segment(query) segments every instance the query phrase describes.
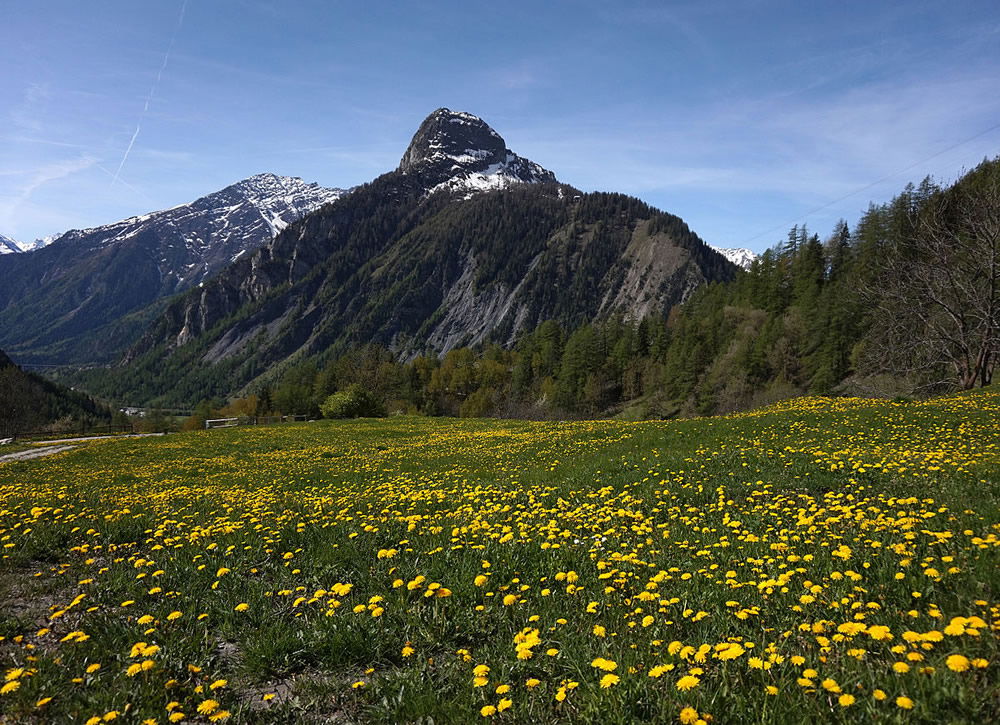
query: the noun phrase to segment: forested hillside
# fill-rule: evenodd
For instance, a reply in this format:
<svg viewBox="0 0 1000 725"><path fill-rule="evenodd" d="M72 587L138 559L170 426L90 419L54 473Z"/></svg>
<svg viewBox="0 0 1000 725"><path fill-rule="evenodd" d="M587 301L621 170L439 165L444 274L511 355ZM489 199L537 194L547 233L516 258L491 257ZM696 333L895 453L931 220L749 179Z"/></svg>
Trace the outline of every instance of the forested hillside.
<svg viewBox="0 0 1000 725"><path fill-rule="evenodd" d="M802 394L917 395L989 384L996 365L1000 308L1000 161L986 161L947 189L928 180L909 186L889 202L870 206L853 228L841 221L825 239L799 225L732 281L705 285L666 317L651 314L636 322L615 318L574 327L548 320L507 350L498 345L454 348L442 357L427 354L402 363L384 346L369 345L339 355L329 350L287 370L281 379L256 387L250 409L317 414L319 405L330 393L358 382L396 410L437 414L541 417L623 415L631 417L667 417L739 410Z"/></svg>
<svg viewBox="0 0 1000 725"><path fill-rule="evenodd" d="M33 431L49 426L64 427L110 422L111 412L86 395L63 387L40 376L21 370L0 350L0 439L18 433Z"/></svg>
<svg viewBox="0 0 1000 725"><path fill-rule="evenodd" d="M270 246L169 306L124 367L89 373L88 382L103 395L172 406L193 404L203 397L225 396L271 384L285 369L311 358L327 359L371 342L390 349L403 361L425 352L434 356L457 347L498 345L508 350L541 323L554 318L566 329L619 316L634 320L666 312L708 281L733 278L737 268L702 242L681 220L622 194L579 194L572 187L551 183L524 184L462 200L443 190L425 197L422 184L394 174L353 191L351 195L292 226Z"/></svg>

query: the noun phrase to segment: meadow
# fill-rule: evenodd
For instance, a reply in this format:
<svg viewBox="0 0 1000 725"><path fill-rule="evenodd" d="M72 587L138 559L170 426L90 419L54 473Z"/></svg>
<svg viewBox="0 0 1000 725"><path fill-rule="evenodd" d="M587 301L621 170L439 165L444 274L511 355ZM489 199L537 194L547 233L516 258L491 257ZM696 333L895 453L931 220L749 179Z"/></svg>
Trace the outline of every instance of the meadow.
<svg viewBox="0 0 1000 725"><path fill-rule="evenodd" d="M987 391L923 401L806 398L735 416L645 423L607 421L556 423L410 418L322 422L177 434L155 439L95 442L50 458L0 465L0 723L330 722L585 722L616 723L997 722L1000 708L1000 392Z"/></svg>

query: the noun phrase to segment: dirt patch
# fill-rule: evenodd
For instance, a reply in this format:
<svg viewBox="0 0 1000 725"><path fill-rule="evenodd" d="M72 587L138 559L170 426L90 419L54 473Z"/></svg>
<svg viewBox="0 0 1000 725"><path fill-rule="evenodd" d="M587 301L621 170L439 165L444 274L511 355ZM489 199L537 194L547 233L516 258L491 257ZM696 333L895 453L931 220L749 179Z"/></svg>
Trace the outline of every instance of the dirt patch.
<svg viewBox="0 0 1000 725"><path fill-rule="evenodd" d="M87 605L82 602L67 610L54 621L51 616L71 603L77 591L76 583L68 573L68 569L41 562L29 562L28 564L0 571L0 638L0 654L15 652L31 644L34 654L44 654L56 648L60 634L76 629ZM37 632L43 628L51 628L52 632L44 636L38 636Z"/></svg>
<svg viewBox="0 0 1000 725"><path fill-rule="evenodd" d="M366 681L367 677L360 670L357 674L313 671L297 674L283 679L273 680L246 686L237 690L240 699L248 710L248 722L271 722L270 714L296 722L309 723L359 723L360 709L355 701L344 697L344 693L351 691L351 684L358 681ZM268 700L263 699L267 695L274 695Z"/></svg>

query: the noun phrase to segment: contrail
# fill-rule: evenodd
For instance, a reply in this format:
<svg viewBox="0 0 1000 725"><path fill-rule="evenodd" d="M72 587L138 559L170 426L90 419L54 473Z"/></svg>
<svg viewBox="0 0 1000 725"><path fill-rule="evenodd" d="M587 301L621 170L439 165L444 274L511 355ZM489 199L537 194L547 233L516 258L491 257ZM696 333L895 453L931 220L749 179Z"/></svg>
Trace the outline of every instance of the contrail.
<svg viewBox="0 0 1000 725"><path fill-rule="evenodd" d="M182 1L178 21L171 37L160 68L147 96L135 130L125 151L122 159L111 181L111 187L119 180L119 176L141 130L141 124L148 111L156 89L168 64L169 56L182 25L186 8L187 0Z"/></svg>

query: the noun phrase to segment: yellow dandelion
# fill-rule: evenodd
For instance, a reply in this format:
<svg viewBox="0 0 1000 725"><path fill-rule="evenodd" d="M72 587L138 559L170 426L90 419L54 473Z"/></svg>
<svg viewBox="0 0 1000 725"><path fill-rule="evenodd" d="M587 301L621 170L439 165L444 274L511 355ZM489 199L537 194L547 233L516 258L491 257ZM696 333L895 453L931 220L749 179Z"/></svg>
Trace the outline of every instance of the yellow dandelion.
<svg viewBox="0 0 1000 725"><path fill-rule="evenodd" d="M949 669L955 672L964 672L968 670L970 666L970 660L962 654L952 654L947 657L946 664Z"/></svg>
<svg viewBox="0 0 1000 725"><path fill-rule="evenodd" d="M676 684L676 688L681 691L689 691L698 685L700 681L698 677L691 675L686 675L679 679Z"/></svg>
<svg viewBox="0 0 1000 725"><path fill-rule="evenodd" d="M612 673L604 674L599 683L601 688L608 688L614 686L620 682L620 677Z"/></svg>

